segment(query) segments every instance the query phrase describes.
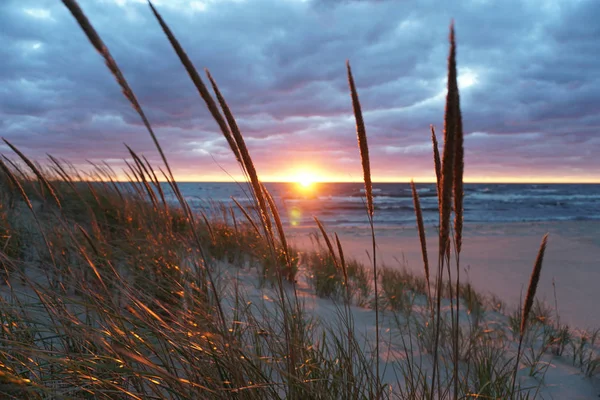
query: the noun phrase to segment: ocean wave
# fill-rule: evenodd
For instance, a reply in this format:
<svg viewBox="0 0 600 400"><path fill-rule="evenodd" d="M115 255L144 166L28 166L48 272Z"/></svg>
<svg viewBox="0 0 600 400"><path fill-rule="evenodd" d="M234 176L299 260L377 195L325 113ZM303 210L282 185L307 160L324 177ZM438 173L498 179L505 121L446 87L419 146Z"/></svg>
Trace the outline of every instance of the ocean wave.
<svg viewBox="0 0 600 400"><path fill-rule="evenodd" d="M531 185L465 184L465 222L476 222L569 221L600 221L600 185ZM362 226L367 223L363 186L359 184L326 184L316 187L313 193L305 195L294 190L294 186L286 184L267 184L283 218L294 215L298 222L310 224L314 215L331 225L350 224L356 226ZM404 184L377 184L374 188L375 220L377 224L414 224L414 211L410 185ZM233 207L234 212L239 212L230 197L234 196L249 210L254 210L254 205L238 184L211 184L181 184L181 190L193 209L209 213L218 212L223 205ZM422 184L417 187L420 196L423 213L427 223L436 223L439 218L438 214L435 184ZM171 204L177 204L177 200L167 192L167 197Z"/></svg>
<svg viewBox="0 0 600 400"><path fill-rule="evenodd" d="M564 216L551 215L547 216L532 217L528 216L495 217L491 218L487 217L465 217L465 223L474 222L502 222L506 223L515 222L548 222L571 221L600 221L600 215L592 215Z"/></svg>
<svg viewBox="0 0 600 400"><path fill-rule="evenodd" d="M553 201L557 202L564 201L577 200L600 201L600 194L566 194L548 195L532 194L504 193L489 193L476 192L467 194L465 199L486 200L486 201L493 200L502 202L525 201L529 201L533 202L540 201Z"/></svg>

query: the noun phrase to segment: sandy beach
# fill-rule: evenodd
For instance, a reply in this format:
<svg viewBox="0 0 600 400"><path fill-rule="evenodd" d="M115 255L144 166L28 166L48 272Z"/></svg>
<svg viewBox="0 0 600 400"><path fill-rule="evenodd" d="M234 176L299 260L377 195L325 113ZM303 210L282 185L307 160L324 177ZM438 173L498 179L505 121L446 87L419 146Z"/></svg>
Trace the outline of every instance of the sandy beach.
<svg viewBox="0 0 600 400"><path fill-rule="evenodd" d="M461 276L470 281L480 292L496 294L511 307L515 307L526 289L541 239L546 232L550 234L537 297L554 307L553 279L556 285L556 294L561 322L567 323L578 328L600 328L600 312L597 306L600 302L600 221L570 221L564 222L466 224L465 229L461 262L462 267ZM416 227L382 227L376 230L379 263L422 273L422 259ZM369 230L346 227L335 227L347 255L369 263L367 252L371 253L371 239ZM306 228L290 229L291 242L302 249L311 248L312 243L308 234L317 228ZM428 231L428 252L432 265L437 263L437 234L432 226ZM332 234L335 229L328 229Z"/></svg>

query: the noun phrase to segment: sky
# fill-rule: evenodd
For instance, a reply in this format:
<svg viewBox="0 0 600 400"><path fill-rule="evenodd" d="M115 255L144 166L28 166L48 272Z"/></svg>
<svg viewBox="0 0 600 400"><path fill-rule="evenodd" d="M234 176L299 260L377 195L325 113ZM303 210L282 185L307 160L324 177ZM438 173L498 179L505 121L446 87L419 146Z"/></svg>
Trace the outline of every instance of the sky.
<svg viewBox="0 0 600 400"><path fill-rule="evenodd" d="M429 125L433 125L442 139L449 24L455 19L459 84L465 134L465 178L472 182L600 182L600 0L472 0L441 2L437 0L159 0L154 3L200 72L208 67L234 113L261 178L266 181L311 180L328 181L361 181L362 175L345 62L350 61L362 106L370 150L374 181L432 181L434 177ZM48 153L85 170L91 164L105 161L119 172L128 156L124 143L151 160L157 170L161 161L150 137L101 59L66 8L58 0L1 0L0 13L0 134L31 158L43 163ZM231 181L242 176L230 149L144 0L80 0L80 5L108 47L140 101L179 181ZM0 153L11 156L9 148L2 143Z"/></svg>

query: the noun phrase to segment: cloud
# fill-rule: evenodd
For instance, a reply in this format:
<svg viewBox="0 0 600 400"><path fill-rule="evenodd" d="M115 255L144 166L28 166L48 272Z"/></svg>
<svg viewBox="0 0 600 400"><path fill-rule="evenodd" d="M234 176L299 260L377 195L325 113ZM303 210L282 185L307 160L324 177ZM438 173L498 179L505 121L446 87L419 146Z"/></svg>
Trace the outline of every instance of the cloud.
<svg viewBox="0 0 600 400"><path fill-rule="evenodd" d="M442 137L448 24L455 18L458 42L458 57L468 176L477 177L511 176L525 170L529 176L571 176L591 179L600 165L591 148L598 145L600 75L595 54L600 54L600 3L594 0L554 1L532 0L499 2L476 0L444 4L431 0L417 2L329 0L182 0L155 2L199 71L209 68L236 116L263 177L280 177L303 164L317 164L331 176L360 178L359 160L344 62L350 60L362 104L372 153L374 174L381 179L432 177L428 125L434 124ZM158 163L151 139L100 58L63 5L53 0L8 0L0 3L0 58L0 134L21 148L27 154L41 160L47 152L81 165L88 160L127 158L124 142ZM81 4L116 59L143 106L179 176L227 178L222 168L237 176L239 170L217 127L144 1L131 0L93 0Z"/></svg>

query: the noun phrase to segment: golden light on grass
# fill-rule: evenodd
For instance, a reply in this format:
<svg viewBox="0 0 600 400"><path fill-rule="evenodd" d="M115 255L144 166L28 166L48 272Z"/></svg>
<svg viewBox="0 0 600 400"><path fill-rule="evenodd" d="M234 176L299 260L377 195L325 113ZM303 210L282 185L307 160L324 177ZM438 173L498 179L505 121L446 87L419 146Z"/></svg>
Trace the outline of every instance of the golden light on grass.
<svg viewBox="0 0 600 400"><path fill-rule="evenodd" d="M235 119L212 77L208 75L219 104L213 99L188 58L156 10L152 9L241 165L243 176L250 186L250 204L232 199L240 213L224 206L214 217L200 210L198 216L183 197L148 122L120 70L74 0L63 0L107 63L149 131L167 169L153 167L145 157L129 148L132 159L124 173L127 185L116 184L117 176L109 164L95 165L89 174L98 184L82 182L80 171L51 157L50 168L40 168L15 147L8 145L24 164L0 156L0 243L0 297L0 317L3 329L0 338L0 397L69 397L193 398L226 399L235 396L246 399L295 398L519 398L545 390L544 377L546 365L546 330L554 332L552 324L537 326L536 298L547 240L544 235L534 266L523 308L507 316L509 326L475 316L476 304L482 317L488 300L460 281L460 238L463 204L463 151L453 28L451 32L444 151L434 157L435 170L429 174L429 182L437 181L441 207L439 241L455 251L439 252L435 290L430 290L428 279L431 263L426 246L426 224L416 185L410 182L426 277L390 269L377 262L378 247L373 220L372 180L366 133L356 87L348 63L347 68L358 139L372 243L371 265L345 257L339 237L328 233L319 219L313 218L325 244L312 249L295 248L286 238L284 224L306 228L318 203L298 200L319 200L329 183L353 178L351 170L338 171L325 159L286 159L269 182L287 182L296 192L278 191L288 218L281 218L277 203L258 175ZM571 343L582 373L589 379L595 374L593 339L573 338L567 329L563 347ZM525 387L520 383L521 357L537 384ZM179 206L168 201L158 179L164 177L179 200ZM382 326L379 321L379 307L386 312L403 325ZM12 285L16 279L31 292L22 303ZM379 358L380 334L385 329L391 336L380 344L394 346ZM332 302L338 318L328 322L332 309L317 303L317 296ZM437 307L423 308L419 296L428 294ZM519 339L516 357L515 341L505 337L509 328ZM21 247L31 247L37 257L31 260ZM456 261L456 282L452 283L451 266ZM388 382L387 366L391 367L396 379ZM36 275L26 275L25 266L37 269ZM26 220L13 224L12 217L17 214ZM357 329L369 328L363 339ZM438 150L437 139L432 135L434 152ZM543 340L538 340L537 328L544 332ZM47 282L36 279L45 271ZM471 319L463 322L464 308ZM374 327L370 312L375 309ZM503 303L491 297L489 303Z"/></svg>

